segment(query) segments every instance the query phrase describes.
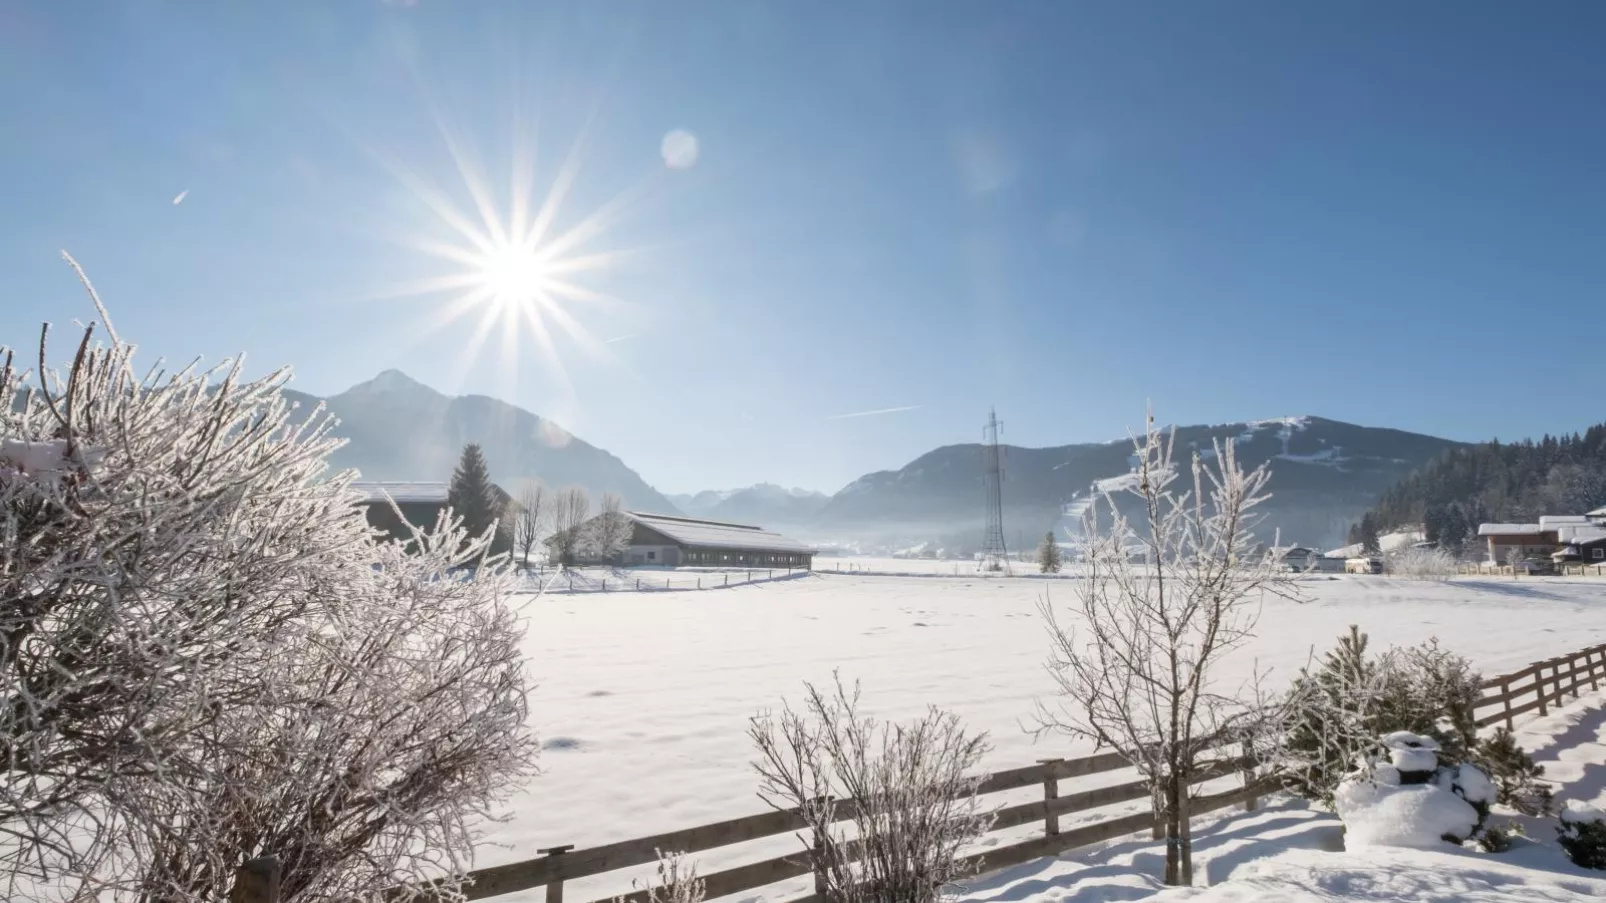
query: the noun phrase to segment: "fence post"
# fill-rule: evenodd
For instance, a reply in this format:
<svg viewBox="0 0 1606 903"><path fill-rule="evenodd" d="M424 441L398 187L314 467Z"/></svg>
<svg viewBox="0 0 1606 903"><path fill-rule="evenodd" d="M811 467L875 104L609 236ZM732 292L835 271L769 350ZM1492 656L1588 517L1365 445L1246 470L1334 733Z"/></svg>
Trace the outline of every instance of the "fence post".
<svg viewBox="0 0 1606 903"><path fill-rule="evenodd" d="M1512 703L1510 697L1509 678L1502 675L1500 685L1503 700L1504 714L1504 718L1508 732L1513 731L1514 727L1512 712Z"/></svg>
<svg viewBox="0 0 1606 903"><path fill-rule="evenodd" d="M230 903L280 903L280 891L281 865L276 856L269 855L250 860L241 865L236 872L229 898Z"/></svg>
<svg viewBox="0 0 1606 903"><path fill-rule="evenodd" d="M548 882L546 888L546 903L563 903L563 878L558 878L557 880ZM536 850L535 852L550 859L556 856L561 856L574 848L574 844L566 843L561 846L549 847L543 850Z"/></svg>
<svg viewBox="0 0 1606 903"><path fill-rule="evenodd" d="M1597 647L1588 651L1586 660L1589 666L1588 670L1590 677L1592 691L1598 691L1598 669L1596 661L1596 655L1601 652L1601 647Z"/></svg>
<svg viewBox="0 0 1606 903"><path fill-rule="evenodd" d="M641 579L638 577L636 580L636 589L638 592L641 588Z"/></svg>
<svg viewBox="0 0 1606 903"><path fill-rule="evenodd" d="M602 591L607 593L607 581L605 577L602 581Z"/></svg>
<svg viewBox="0 0 1606 903"><path fill-rule="evenodd" d="M670 579L666 577L665 584L665 589L667 590L671 588L671 584Z"/></svg>
<svg viewBox="0 0 1606 903"><path fill-rule="evenodd" d="M1543 676L1543 663L1536 662L1534 665L1534 671L1535 689L1538 701L1539 711L1541 716L1547 715L1547 700L1545 694Z"/></svg>
<svg viewBox="0 0 1606 903"><path fill-rule="evenodd" d="M1244 762L1241 770L1242 778L1246 787L1252 786L1258 779L1255 768L1252 745L1248 740L1242 744ZM1243 812L1253 812L1257 810L1259 802L1259 796L1250 796L1243 802Z"/></svg>
<svg viewBox="0 0 1606 903"><path fill-rule="evenodd" d="M1053 807L1053 801L1059 799L1057 766L1064 761L1062 757L1037 760L1043 769L1043 783L1045 806L1045 836L1056 836L1060 834L1058 814Z"/></svg>
<svg viewBox="0 0 1606 903"><path fill-rule="evenodd" d="M728 571L722 575L723 577L723 585L728 587L729 583L729 576Z"/></svg>
<svg viewBox="0 0 1606 903"><path fill-rule="evenodd" d="M702 578L699 576L697 579L697 587L700 591L702 588Z"/></svg>

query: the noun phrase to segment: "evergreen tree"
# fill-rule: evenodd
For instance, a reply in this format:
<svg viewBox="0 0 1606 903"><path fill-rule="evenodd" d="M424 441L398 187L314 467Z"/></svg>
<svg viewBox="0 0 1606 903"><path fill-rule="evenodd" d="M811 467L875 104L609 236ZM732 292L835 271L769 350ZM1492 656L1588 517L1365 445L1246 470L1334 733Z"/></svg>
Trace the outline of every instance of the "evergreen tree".
<svg viewBox="0 0 1606 903"><path fill-rule="evenodd" d="M1049 531L1040 544L1038 551L1038 561L1041 573L1056 573L1061 569L1062 559L1053 532Z"/></svg>
<svg viewBox="0 0 1606 903"><path fill-rule="evenodd" d="M501 514L500 494L492 484L483 452L478 444L470 443L464 447L460 461L452 477L448 494L448 501L454 513L462 519L465 531L472 537L481 537L495 526Z"/></svg>
<svg viewBox="0 0 1606 903"><path fill-rule="evenodd" d="M1379 554L1381 550L1377 522L1370 511L1363 515L1359 525L1358 540L1363 547L1364 553L1371 555Z"/></svg>

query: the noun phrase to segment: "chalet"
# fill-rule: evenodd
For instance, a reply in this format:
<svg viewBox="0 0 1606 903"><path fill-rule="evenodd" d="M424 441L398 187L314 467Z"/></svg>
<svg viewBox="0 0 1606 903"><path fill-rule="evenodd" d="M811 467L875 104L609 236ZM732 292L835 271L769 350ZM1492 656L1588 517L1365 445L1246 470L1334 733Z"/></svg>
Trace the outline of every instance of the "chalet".
<svg viewBox="0 0 1606 903"><path fill-rule="evenodd" d="M1523 559L1549 556L1560 548L1559 526L1544 524L1483 523L1479 525L1478 535L1486 540L1490 564L1505 564L1514 559Z"/></svg>
<svg viewBox="0 0 1606 903"><path fill-rule="evenodd" d="M448 485L442 482L392 481L365 481L352 483L352 488L363 494L362 504L370 526L385 532L390 539L404 539L410 535L409 525L424 528L434 527L439 515L448 505ZM402 518L396 517L398 508Z"/></svg>
<svg viewBox="0 0 1606 903"><path fill-rule="evenodd" d="M757 526L639 512L622 512L631 522L631 537L622 557L623 564L638 566L749 567L811 569L815 550L797 541ZM579 525L579 531L596 531L605 513ZM582 560L592 559L601 560L596 550L582 550ZM558 537L546 539L548 546L554 548Z"/></svg>
<svg viewBox="0 0 1606 903"><path fill-rule="evenodd" d="M1594 525L1606 527L1606 505L1586 513L1585 517Z"/></svg>

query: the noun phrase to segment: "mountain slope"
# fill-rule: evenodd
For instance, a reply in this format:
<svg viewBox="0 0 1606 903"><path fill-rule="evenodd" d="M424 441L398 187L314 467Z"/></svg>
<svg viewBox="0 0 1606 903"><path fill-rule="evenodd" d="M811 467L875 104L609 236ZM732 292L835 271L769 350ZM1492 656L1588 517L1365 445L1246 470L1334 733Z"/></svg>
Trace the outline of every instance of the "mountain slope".
<svg viewBox="0 0 1606 903"><path fill-rule="evenodd" d="M494 481L515 494L521 482L538 477L550 486L580 485L596 496L608 491L620 493L629 508L674 514L674 506L617 457L574 436L554 422L499 400L477 395L449 397L415 381L398 370L387 370L371 380L323 400L339 421L335 434L349 441L331 457L335 467L358 469L367 480L448 480L465 444L473 441L482 445ZM308 411L321 399L289 390L285 394Z"/></svg>
<svg viewBox="0 0 1606 903"><path fill-rule="evenodd" d="M1196 448L1210 455L1213 441L1235 438L1240 459L1248 468L1272 462L1271 498L1263 508L1267 516L1260 531L1268 542L1280 528L1283 540L1320 545L1341 544L1348 525L1387 489L1407 474L1459 444L1446 440L1390 429L1369 428L1310 416L1243 423L1177 428L1178 455ZM898 470L867 474L834 496L811 525L811 533L821 538L895 544L932 540L951 549L975 549L984 522L981 445L967 444L937 448ZM1094 482L1115 480L1130 472L1131 443L1124 441L1033 449L1009 446L1004 449L1003 503L1007 542L1033 545L1049 529L1065 530L1062 507L1090 498Z"/></svg>
<svg viewBox="0 0 1606 903"><path fill-rule="evenodd" d="M822 493L798 489L788 489L774 484L762 483L753 486L730 490L709 490L690 495L671 495L668 499L689 515L711 519L763 525L768 527L789 528L807 524L828 503L829 497Z"/></svg>

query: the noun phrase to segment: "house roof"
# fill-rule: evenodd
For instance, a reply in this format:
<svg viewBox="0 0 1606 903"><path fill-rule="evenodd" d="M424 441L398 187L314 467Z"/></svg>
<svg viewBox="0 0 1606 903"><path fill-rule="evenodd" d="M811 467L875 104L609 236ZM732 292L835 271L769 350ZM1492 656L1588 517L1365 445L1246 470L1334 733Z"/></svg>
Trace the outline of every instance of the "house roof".
<svg viewBox="0 0 1606 903"><path fill-rule="evenodd" d="M1589 518L1585 515L1567 515L1563 516L1553 515L1539 517L1539 526L1548 528L1572 525L1589 525Z"/></svg>
<svg viewBox="0 0 1606 903"><path fill-rule="evenodd" d="M1485 523L1479 525L1478 535L1482 536L1497 535L1537 535L1549 531L1543 526L1539 524L1519 524Z"/></svg>
<svg viewBox="0 0 1606 903"><path fill-rule="evenodd" d="M1586 518L1606 518L1606 506L1603 506L1585 513Z"/></svg>
<svg viewBox="0 0 1606 903"><path fill-rule="evenodd" d="M440 482L404 481L358 481L351 484L353 489L363 494L365 502L375 503L383 501L387 495L397 503L432 503L445 504L448 499L448 484Z"/></svg>
<svg viewBox="0 0 1606 903"><path fill-rule="evenodd" d="M1574 545L1590 544L1601 541L1606 539L1606 527L1592 526L1573 526L1562 528L1559 538L1561 542Z"/></svg>
<svg viewBox="0 0 1606 903"><path fill-rule="evenodd" d="M734 548L789 553L811 553L815 550L797 541L757 526L738 524L640 512L627 512L633 520L668 537L678 543L692 547Z"/></svg>

